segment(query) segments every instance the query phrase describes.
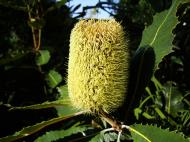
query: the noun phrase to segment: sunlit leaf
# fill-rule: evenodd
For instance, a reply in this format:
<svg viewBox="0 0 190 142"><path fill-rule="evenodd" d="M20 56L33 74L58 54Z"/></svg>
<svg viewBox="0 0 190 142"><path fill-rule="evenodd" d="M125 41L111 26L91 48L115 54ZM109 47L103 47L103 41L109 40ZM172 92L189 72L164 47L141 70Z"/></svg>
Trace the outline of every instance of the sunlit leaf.
<svg viewBox="0 0 190 142"><path fill-rule="evenodd" d="M36 64L40 66L41 65L47 64L49 62L50 58L50 54L48 50L39 50L35 60L36 60Z"/></svg>
<svg viewBox="0 0 190 142"><path fill-rule="evenodd" d="M69 128L66 130L59 130L47 132L43 135L35 140L34 142L50 142L65 138L65 137L69 136L73 134L81 133L89 129L90 128L92 127L82 126L74 126L70 128Z"/></svg>
<svg viewBox="0 0 190 142"><path fill-rule="evenodd" d="M104 141L108 142L112 142L116 140L117 140L118 136L115 132L110 132L108 133L100 133L98 134L89 141L90 142L104 142Z"/></svg>
<svg viewBox="0 0 190 142"><path fill-rule="evenodd" d="M146 27L143 33L142 42L141 40L140 47L146 46L144 45L149 45L153 47L155 51L156 55L156 68L164 56L168 55L172 50L172 43L174 36L172 32L173 28L174 29L178 22L176 15L177 10L177 6L181 3L186 1L182 0L173 0L172 4L170 8L170 9L164 11L156 14L153 19L153 23L150 26Z"/></svg>
<svg viewBox="0 0 190 142"><path fill-rule="evenodd" d="M0 137L0 142L11 142L16 141L22 138L26 137L35 133L45 128L50 125L57 123L61 121L63 121L73 117L76 116L83 114L85 112L79 112L68 116L64 116L63 118L63 116L56 118L46 121L44 121L35 125L26 127L21 130L21 131L15 133L15 134L1 138Z"/></svg>
<svg viewBox="0 0 190 142"><path fill-rule="evenodd" d="M64 102L62 103L67 102L69 102L68 105L64 105L64 108L60 106L57 106L55 107L59 116L70 114L76 112L80 111L79 110L79 109L72 107L71 104L68 93L68 86L66 85L61 86L57 87L57 89L60 95L60 98L59 99L61 103Z"/></svg>
<svg viewBox="0 0 190 142"><path fill-rule="evenodd" d="M57 87L58 91L60 94L61 95L58 99L58 100L50 102L45 102L41 104L37 104L28 106L18 107L12 107L8 110L10 111L19 110L24 110L31 109L35 110L39 109L54 108L58 111L57 112L58 116L61 116L70 115L80 111L79 109L73 107L71 102L70 101L68 94L68 90L67 85L62 85L64 86Z"/></svg>
<svg viewBox="0 0 190 142"><path fill-rule="evenodd" d="M57 87L57 89L62 99L68 99L68 86L66 85L61 86Z"/></svg>
<svg viewBox="0 0 190 142"><path fill-rule="evenodd" d="M55 88L62 80L62 78L61 73L60 75L57 71L53 70L50 70L47 76L46 77L47 82L48 84L51 88Z"/></svg>
<svg viewBox="0 0 190 142"><path fill-rule="evenodd" d="M132 137L134 141L135 142L187 142L189 141L182 136L182 135L172 131L172 132L167 129L162 129L155 126L149 125L133 124L135 125L131 126L136 131L131 131L130 129ZM137 131L142 134L140 135L136 133L138 132L134 132Z"/></svg>

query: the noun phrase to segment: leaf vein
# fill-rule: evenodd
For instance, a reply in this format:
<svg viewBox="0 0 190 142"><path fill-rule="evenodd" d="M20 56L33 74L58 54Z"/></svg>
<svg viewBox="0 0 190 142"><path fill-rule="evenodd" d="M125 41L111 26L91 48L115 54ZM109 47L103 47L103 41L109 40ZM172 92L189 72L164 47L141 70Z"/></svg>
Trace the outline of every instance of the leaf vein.
<svg viewBox="0 0 190 142"><path fill-rule="evenodd" d="M151 43L150 42L151 47L154 43L157 37L160 30L165 23L167 19L172 11L174 7L175 6L171 7L169 11L163 21L158 28L154 37ZM176 4L177 0L175 0L174 2L174 6Z"/></svg>

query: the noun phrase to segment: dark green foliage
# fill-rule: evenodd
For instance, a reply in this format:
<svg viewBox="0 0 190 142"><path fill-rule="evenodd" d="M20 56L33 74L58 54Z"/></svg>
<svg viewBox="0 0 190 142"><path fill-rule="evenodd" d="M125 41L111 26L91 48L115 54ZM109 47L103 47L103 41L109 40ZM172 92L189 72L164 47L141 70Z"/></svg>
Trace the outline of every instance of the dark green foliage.
<svg viewBox="0 0 190 142"><path fill-rule="evenodd" d="M171 6L172 2L172 0L149 0L149 2L150 2L152 6L155 11L160 12L163 10L167 9Z"/></svg>
<svg viewBox="0 0 190 142"><path fill-rule="evenodd" d="M82 5L65 6L66 0L62 0L58 2L51 0L36 0L32 1L24 0L0 0L0 107L0 141L4 142L19 141L92 141L125 141L144 142L146 138L152 142L172 142L177 141L184 142L188 141L190 128L190 39L190 4L189 0L121 0L117 3L109 0L103 2L99 1L96 5L83 7L83 11L74 18L70 16L77 11ZM105 121L100 119L98 115L94 116L85 114L82 111L72 107L69 99L67 86L65 81L67 77L67 63L69 48L69 39L71 30L76 22L85 15L88 9L99 8L106 10L111 9L110 14L120 21L126 30L130 42L131 56L130 76L127 97L124 105L113 114L118 119L131 126L129 127L122 125L123 129L121 135L109 126Z"/></svg>
<svg viewBox="0 0 190 142"><path fill-rule="evenodd" d="M130 70L130 76L129 80L128 93L125 104L124 105L122 109L123 109L125 115L123 119L127 122L135 123L133 122L134 120L133 109L137 107L141 97L145 90L145 88L148 84L152 76L154 67L155 59L155 54L153 48L147 45L147 46L139 48L135 53L131 61ZM129 100L131 101L128 101Z"/></svg>

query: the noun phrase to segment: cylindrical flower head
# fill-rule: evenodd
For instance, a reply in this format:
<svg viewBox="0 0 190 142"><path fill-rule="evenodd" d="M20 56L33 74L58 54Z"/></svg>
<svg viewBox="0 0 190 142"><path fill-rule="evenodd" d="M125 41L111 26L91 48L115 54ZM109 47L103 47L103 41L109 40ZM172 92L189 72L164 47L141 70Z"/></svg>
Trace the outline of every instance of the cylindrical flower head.
<svg viewBox="0 0 190 142"><path fill-rule="evenodd" d="M128 74L129 62L129 51L125 34L121 25L113 19L107 20L82 20L77 23L73 29L71 33L70 40L70 48L68 68L68 89L70 98L73 105L77 108L91 112L99 112L102 110L109 113L119 107L124 101L126 93L127 87Z"/></svg>

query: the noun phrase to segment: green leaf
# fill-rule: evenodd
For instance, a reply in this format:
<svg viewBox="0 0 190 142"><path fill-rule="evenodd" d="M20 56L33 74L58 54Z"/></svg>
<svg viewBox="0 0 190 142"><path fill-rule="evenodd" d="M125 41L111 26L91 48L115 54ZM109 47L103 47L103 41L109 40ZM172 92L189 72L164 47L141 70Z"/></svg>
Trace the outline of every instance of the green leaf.
<svg viewBox="0 0 190 142"><path fill-rule="evenodd" d="M71 104L68 93L68 86L66 85L61 86L57 87L57 89L60 95L59 101L62 103L63 101L63 103L65 102L69 102L69 105L64 105L64 110L62 107L58 106L55 107L59 116L60 116L73 113L76 112L80 111L79 110L79 109L72 107Z"/></svg>
<svg viewBox="0 0 190 142"><path fill-rule="evenodd" d="M180 116L182 123L183 121L183 126L188 127L190 126L190 111L188 110L183 110L182 112L181 110L181 114Z"/></svg>
<svg viewBox="0 0 190 142"><path fill-rule="evenodd" d="M60 106L55 107L57 111L58 116L62 116L66 115L73 114L80 111L79 109L73 108L73 107L69 105L65 105L64 107Z"/></svg>
<svg viewBox="0 0 190 142"><path fill-rule="evenodd" d="M173 0L172 4L170 8L170 9L164 11L160 13L158 13L154 16L152 25L151 25L148 27L146 27L143 33L142 42L141 40L140 47L146 46L144 45L149 45L153 47L155 51L156 55L156 68L164 56L168 54L172 51L172 43L174 36L172 33L172 31L177 24L178 22L176 15L177 10L177 6L181 3L185 1L183 0Z"/></svg>
<svg viewBox="0 0 190 142"><path fill-rule="evenodd" d="M75 116L77 116L82 114L85 112L80 112L67 116L55 118L47 121L44 121L35 125L26 127L21 130L21 131L15 133L15 134L1 138L0 137L0 142L12 142L28 136L33 134L45 128L50 125L55 124L62 121L66 120Z"/></svg>
<svg viewBox="0 0 190 142"><path fill-rule="evenodd" d="M64 100L60 99L62 100L59 100L51 102L46 102L41 104L37 104L28 106L20 107L13 107L9 109L9 111L22 110L26 110L31 109L35 110L42 109L51 108L53 107L57 110L58 116L62 116L69 115L79 112L80 110L73 107L72 107L71 103L68 99Z"/></svg>
<svg viewBox="0 0 190 142"><path fill-rule="evenodd" d="M142 112L142 109L139 108L135 108L134 110L134 114L137 120L139 120L139 117Z"/></svg>
<svg viewBox="0 0 190 142"><path fill-rule="evenodd" d="M157 113L161 118L162 119L166 119L166 117L162 111L157 107L154 108L155 112L157 112Z"/></svg>
<svg viewBox="0 0 190 142"><path fill-rule="evenodd" d="M115 132L103 133L99 132L101 133L98 134L89 141L90 142L105 142L103 141L108 142L117 140L118 136Z"/></svg>
<svg viewBox="0 0 190 142"><path fill-rule="evenodd" d="M51 88L55 88L62 80L62 76L56 71L54 70L50 70L47 76L46 77L47 82L48 84Z"/></svg>
<svg viewBox="0 0 190 142"><path fill-rule="evenodd" d="M128 90L128 94L126 100L130 100L130 102L126 103L125 109L126 108L127 108L125 112L125 120L127 119L131 119L131 115L133 115L133 112L134 108L138 107L136 102L139 102L144 92L146 87L150 80L152 76L154 67L155 59L155 54L153 48L149 46L145 46L143 47L138 49L135 53L132 59L130 67L130 74Z"/></svg>
<svg viewBox="0 0 190 142"><path fill-rule="evenodd" d="M39 50L35 60L37 65L40 65L38 66L46 64L49 62L50 58L50 54L48 50Z"/></svg>
<svg viewBox="0 0 190 142"><path fill-rule="evenodd" d="M172 85L172 82L168 82L164 84L163 87L164 87L163 90L163 94L165 102L165 109L167 113L173 116L176 116L178 112L184 110L184 105L182 99L183 101L183 96L181 92L180 92L178 88Z"/></svg>
<svg viewBox="0 0 190 142"><path fill-rule="evenodd" d="M58 91L59 92L61 96L58 100L50 102L45 102L41 104L37 104L28 106L20 107L13 107L8 110L10 111L21 110L34 109L32 110L42 109L51 108L53 107L57 110L58 116L62 116L69 115L76 113L80 111L79 109L73 107L70 101L68 94L68 90L67 85L62 85L64 86L57 87Z"/></svg>
<svg viewBox="0 0 190 142"><path fill-rule="evenodd" d="M57 107L59 106L63 108L64 107L66 106L73 107L69 105L70 103L70 101L68 100L64 100L60 99L62 100L58 100L50 102L45 102L41 104L37 104L28 106L18 107L13 107L9 109L9 111L20 110L24 110L31 109L35 110L48 108Z"/></svg>
<svg viewBox="0 0 190 142"><path fill-rule="evenodd" d="M58 100L49 102L48 101L40 104L36 104L28 106L18 107L12 107L8 110L10 111L19 110L24 110L31 109L35 110L40 109L51 108L53 107L58 108L64 110L66 110L66 108L69 108L69 110L75 110L75 112L79 112L77 111L72 107L68 94L68 90L67 85L62 85L64 86L57 87L58 92L60 93L61 97L58 98ZM67 115L70 113L63 113L61 114Z"/></svg>
<svg viewBox="0 0 190 142"><path fill-rule="evenodd" d="M149 46L145 46L143 47L138 49L135 53L133 58L132 59L131 67L130 72L131 77L130 84L130 94L131 94L135 97L137 97L139 95L141 96L144 92L145 88L150 80L152 76L153 72L154 65L155 61L155 54L153 48Z"/></svg>
<svg viewBox="0 0 190 142"><path fill-rule="evenodd" d="M155 117L156 116L151 116L151 115L145 112L143 112L142 115L147 119L154 119Z"/></svg>
<svg viewBox="0 0 190 142"><path fill-rule="evenodd" d="M71 115L80 111L80 110L73 107L72 106L70 101L68 100L70 99L64 99L66 100L61 99L56 101L50 102L46 102L41 104L37 104L28 106L20 107L13 107L9 109L9 111L22 110L26 110L30 109L34 110L43 109L50 108L54 107L57 111L58 116L60 116Z"/></svg>
<svg viewBox="0 0 190 142"><path fill-rule="evenodd" d="M35 142L50 142L65 138L65 137L69 136L73 134L81 133L89 129L90 128L92 127L82 126L74 126L66 130L61 130L46 132L47 133L43 135L35 140Z"/></svg>
<svg viewBox="0 0 190 142"><path fill-rule="evenodd" d="M68 99L69 98L68 93L68 86L67 85L63 85L58 87L57 86L57 91L58 91L61 97L61 99Z"/></svg>
<svg viewBox="0 0 190 142"><path fill-rule="evenodd" d="M155 126L149 125L134 124L134 125L130 126L133 128L129 131L131 131L132 138L134 141L135 142L187 142L189 141L182 136L182 135L177 133L173 131L172 132L167 129L162 129ZM141 133L142 136L140 136L137 132ZM145 138L141 137L144 136Z"/></svg>

